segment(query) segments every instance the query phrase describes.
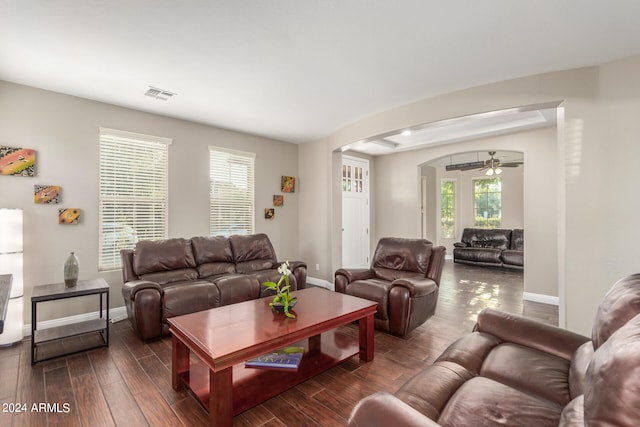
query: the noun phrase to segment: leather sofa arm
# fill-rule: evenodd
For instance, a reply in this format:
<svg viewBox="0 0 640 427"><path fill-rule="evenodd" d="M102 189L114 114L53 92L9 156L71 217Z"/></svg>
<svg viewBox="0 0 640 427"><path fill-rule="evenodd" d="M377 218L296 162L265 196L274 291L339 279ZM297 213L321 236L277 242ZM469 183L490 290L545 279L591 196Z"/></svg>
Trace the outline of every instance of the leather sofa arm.
<svg viewBox="0 0 640 427"><path fill-rule="evenodd" d="M346 277L348 283L358 280L363 280L373 278L374 276L373 270L369 269L345 269L343 268L336 270L335 275L336 276L340 275Z"/></svg>
<svg viewBox="0 0 640 427"><path fill-rule="evenodd" d="M456 242L452 245L455 247L468 247L470 246L466 244L461 242Z"/></svg>
<svg viewBox="0 0 640 427"><path fill-rule="evenodd" d="M137 280L124 283L122 289L122 293L125 300L135 301L135 295L140 291L146 289L153 289L157 290L159 294L163 293L161 286L158 283L145 280Z"/></svg>
<svg viewBox="0 0 640 427"><path fill-rule="evenodd" d="M561 328L546 324L521 316L488 308L479 313L474 330L491 334L506 342L514 343L536 349L562 358L566 360L571 360L578 347L591 339L581 335Z"/></svg>
<svg viewBox="0 0 640 427"><path fill-rule="evenodd" d="M398 287L398 286L406 288L409 292L410 297L419 297L427 295L432 293L439 288L438 287L435 281L428 278L417 277L415 278L403 278L394 280L391 284L391 288Z"/></svg>
<svg viewBox="0 0 640 427"><path fill-rule="evenodd" d="M386 427L390 426L399 427L435 427L440 425L425 416L404 402L389 393L383 392L378 392L361 400L355 407L348 421L347 427Z"/></svg>
<svg viewBox="0 0 640 427"><path fill-rule="evenodd" d="M346 293L346 289L349 284L357 280L363 280L368 279L374 277L374 272L370 269L346 269L342 268L337 270L334 275L334 287L336 292Z"/></svg>

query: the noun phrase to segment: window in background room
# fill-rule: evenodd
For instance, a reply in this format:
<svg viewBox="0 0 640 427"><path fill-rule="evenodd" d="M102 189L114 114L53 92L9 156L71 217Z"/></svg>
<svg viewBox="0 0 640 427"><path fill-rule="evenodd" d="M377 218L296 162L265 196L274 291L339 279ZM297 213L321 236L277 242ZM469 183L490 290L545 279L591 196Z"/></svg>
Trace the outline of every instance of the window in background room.
<svg viewBox="0 0 640 427"><path fill-rule="evenodd" d="M216 147L209 147L210 161L210 235L254 234L254 175L255 153L245 152Z"/></svg>
<svg viewBox="0 0 640 427"><path fill-rule="evenodd" d="M443 179L441 182L441 228L441 238L456 238L455 229L455 180Z"/></svg>
<svg viewBox="0 0 640 427"><path fill-rule="evenodd" d="M120 250L134 247L137 240L155 240L167 238L168 150L171 139L138 134L104 128L100 128L99 207L99 270L121 268Z"/></svg>
<svg viewBox="0 0 640 427"><path fill-rule="evenodd" d="M473 179L474 197L475 219L474 223L475 227L492 229L501 227L501 180L498 176L494 178Z"/></svg>

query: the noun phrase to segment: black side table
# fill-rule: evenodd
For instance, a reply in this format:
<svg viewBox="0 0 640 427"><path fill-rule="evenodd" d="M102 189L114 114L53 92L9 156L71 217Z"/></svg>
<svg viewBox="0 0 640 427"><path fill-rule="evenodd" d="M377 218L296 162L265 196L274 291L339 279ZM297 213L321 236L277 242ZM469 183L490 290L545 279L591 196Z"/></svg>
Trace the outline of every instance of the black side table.
<svg viewBox="0 0 640 427"><path fill-rule="evenodd" d="M76 286L68 288L62 283L43 285L34 287L31 298L32 308L31 337L31 364L100 347L107 347L109 343L109 286L103 278L88 280L79 280ZM99 318L66 325L37 330L37 303L83 296L98 295L99 299ZM81 345L64 343L59 342L64 339L93 333L100 338L92 340L88 335L87 339L79 340ZM36 358L37 353L43 352L42 357Z"/></svg>

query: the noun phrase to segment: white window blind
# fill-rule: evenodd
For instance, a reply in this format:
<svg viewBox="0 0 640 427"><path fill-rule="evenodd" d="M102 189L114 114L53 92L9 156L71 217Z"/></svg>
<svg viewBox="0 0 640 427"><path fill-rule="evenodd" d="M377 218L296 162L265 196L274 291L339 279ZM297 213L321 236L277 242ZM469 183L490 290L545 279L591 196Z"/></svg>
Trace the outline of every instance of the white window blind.
<svg viewBox="0 0 640 427"><path fill-rule="evenodd" d="M168 151L170 139L130 133L111 129L100 128L100 144L99 211L100 219L99 270L117 269L121 266L120 249L133 248L138 240L154 240L167 238Z"/></svg>
<svg viewBox="0 0 640 427"><path fill-rule="evenodd" d="M216 147L209 147L210 159L210 235L254 234L254 175L255 153L244 152Z"/></svg>

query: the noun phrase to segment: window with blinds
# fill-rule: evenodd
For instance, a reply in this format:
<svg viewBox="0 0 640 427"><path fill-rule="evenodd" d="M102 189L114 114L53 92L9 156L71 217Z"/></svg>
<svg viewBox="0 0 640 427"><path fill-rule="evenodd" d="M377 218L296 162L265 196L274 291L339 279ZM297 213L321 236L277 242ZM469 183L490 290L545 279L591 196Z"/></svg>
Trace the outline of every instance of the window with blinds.
<svg viewBox="0 0 640 427"><path fill-rule="evenodd" d="M168 150L171 139L137 134L104 128L100 128L99 211L99 269L104 270L121 268L120 250L134 247L138 240L154 240L167 238Z"/></svg>
<svg viewBox="0 0 640 427"><path fill-rule="evenodd" d="M216 147L209 147L210 161L210 235L254 234L254 175L255 153L244 152Z"/></svg>

